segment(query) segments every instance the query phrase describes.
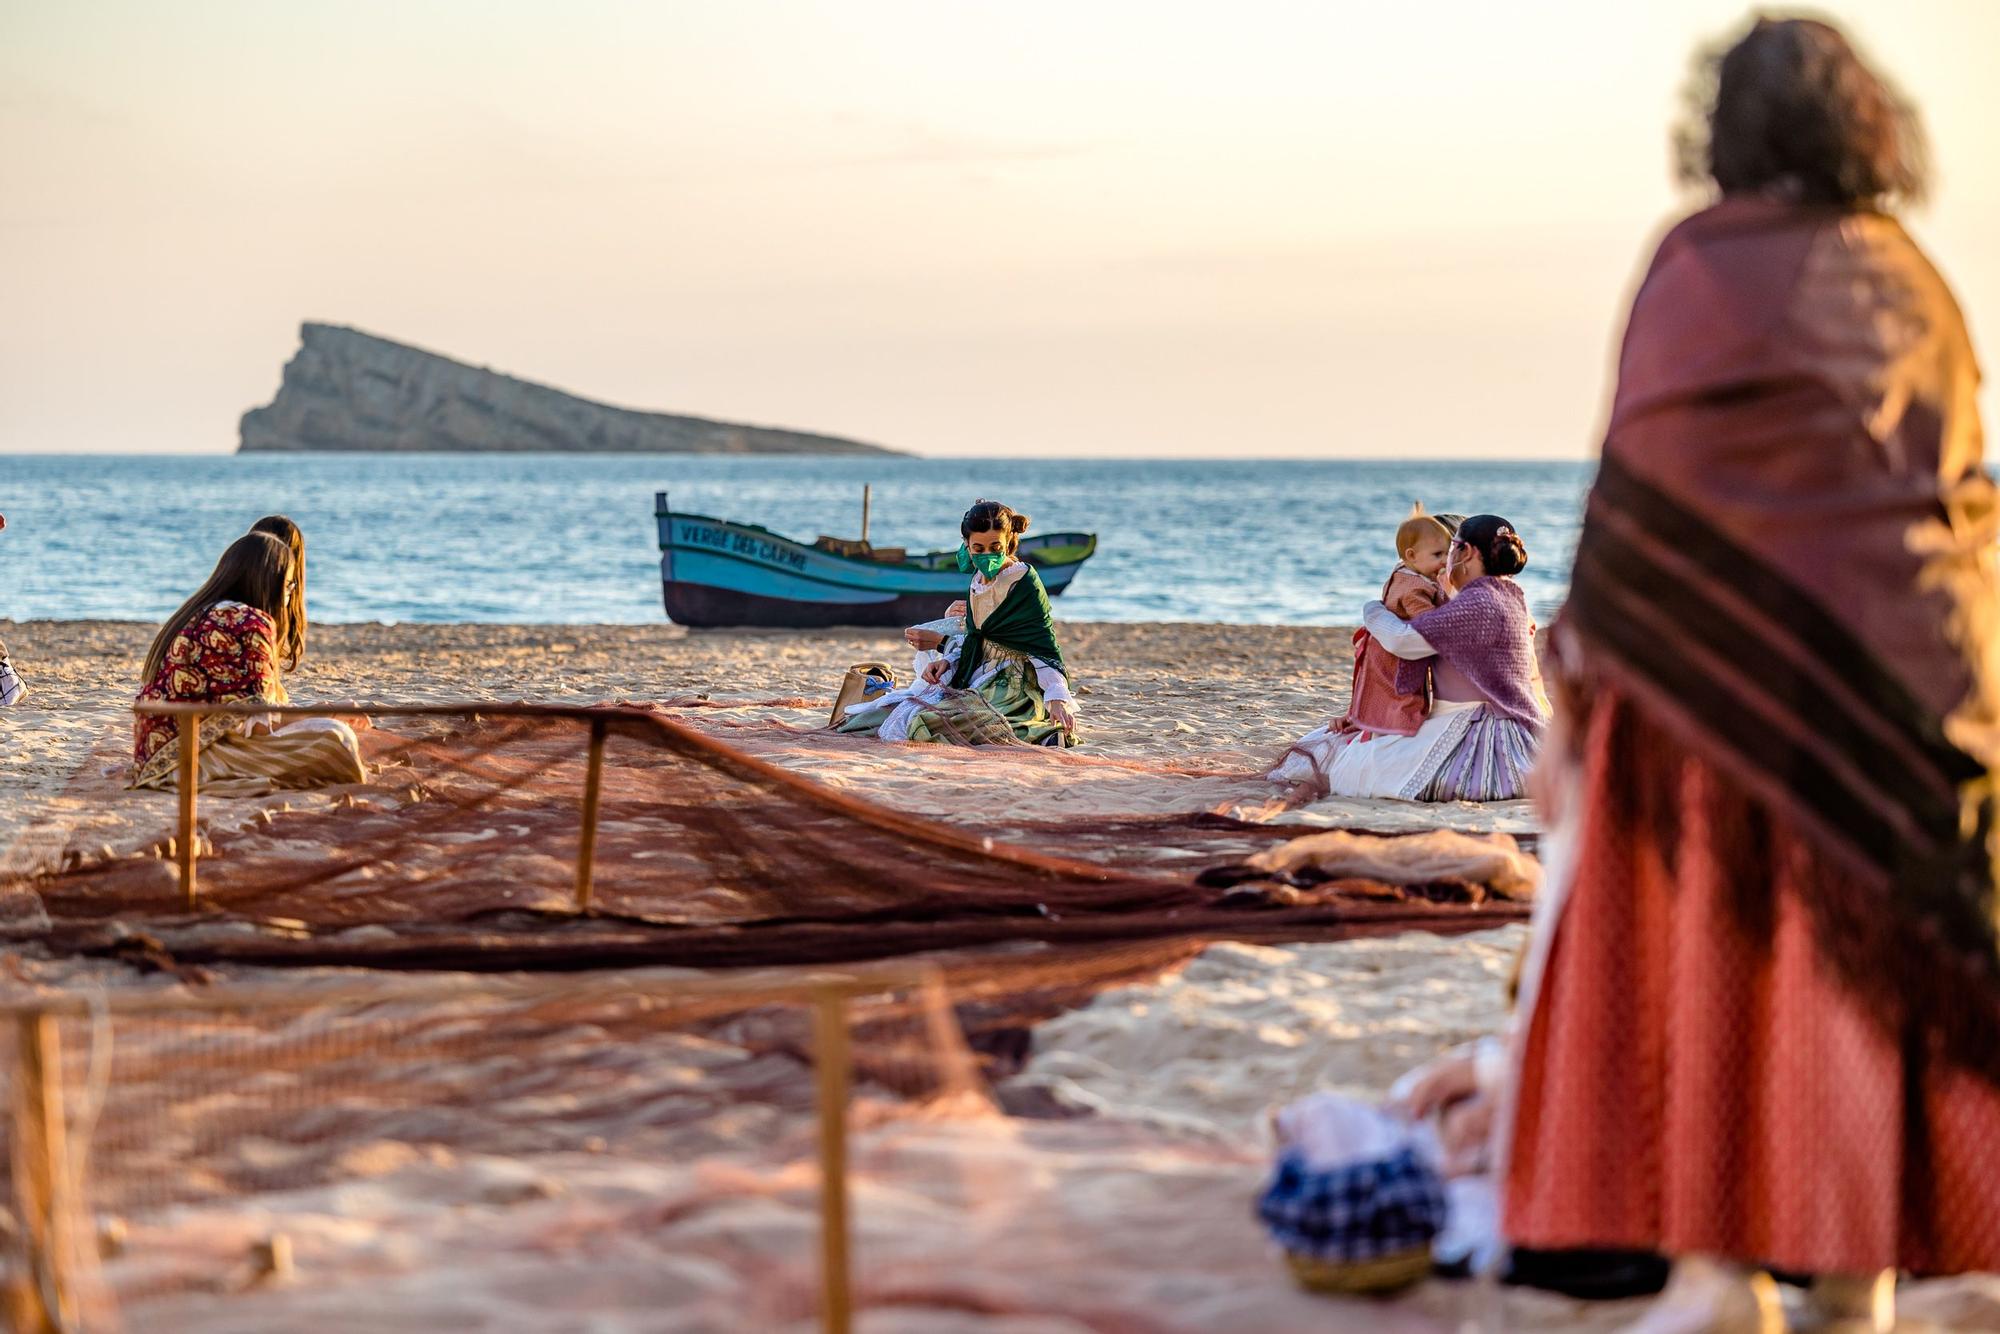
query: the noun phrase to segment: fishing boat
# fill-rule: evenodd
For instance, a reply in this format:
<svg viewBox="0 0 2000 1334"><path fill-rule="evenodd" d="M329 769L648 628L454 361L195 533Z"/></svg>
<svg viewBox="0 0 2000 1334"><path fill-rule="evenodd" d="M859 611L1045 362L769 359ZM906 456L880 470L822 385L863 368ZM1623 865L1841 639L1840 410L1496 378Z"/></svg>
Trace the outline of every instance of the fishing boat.
<svg viewBox="0 0 2000 1334"><path fill-rule="evenodd" d="M664 606L672 622L692 627L748 627L907 626L939 618L951 602L965 597L969 576L958 568L956 549L913 554L902 548L873 547L867 540L868 496L864 490L862 536L858 541L823 536L812 542L799 541L755 525L670 509L667 492L656 493ZM1060 532L1022 537L1018 553L1037 570L1050 595L1061 595L1097 546L1094 533Z"/></svg>

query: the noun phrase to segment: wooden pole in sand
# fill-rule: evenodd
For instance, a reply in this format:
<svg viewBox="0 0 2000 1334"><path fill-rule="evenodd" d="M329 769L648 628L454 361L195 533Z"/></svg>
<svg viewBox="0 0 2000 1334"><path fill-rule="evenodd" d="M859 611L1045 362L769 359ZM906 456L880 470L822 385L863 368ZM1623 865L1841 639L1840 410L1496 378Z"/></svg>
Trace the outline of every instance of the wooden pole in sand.
<svg viewBox="0 0 2000 1334"><path fill-rule="evenodd" d="M814 1047L818 1103L820 1172L822 1327L829 1334L849 1334L852 1324L849 1242L849 1216L846 1137L851 1058L846 995L836 987L820 989L814 997Z"/></svg>
<svg viewBox="0 0 2000 1334"><path fill-rule="evenodd" d="M579 911L587 911L591 905L594 853L600 800L602 767L607 731L605 719L592 719L576 879L576 898Z"/></svg>
<svg viewBox="0 0 2000 1334"><path fill-rule="evenodd" d="M71 1221L58 1020L46 1013L30 1012L16 1017L17 1050L13 1164L15 1193L28 1260L15 1292L14 1328L38 1334L55 1334L76 1328L75 1296L70 1284L68 1234Z"/></svg>
<svg viewBox="0 0 2000 1334"><path fill-rule="evenodd" d="M872 484L864 484L860 537L860 541L864 543L868 541L870 523L872 490Z"/></svg>
<svg viewBox="0 0 2000 1334"><path fill-rule="evenodd" d="M190 910L195 909L197 896L196 873L196 837L195 828L197 793L200 714L182 719L179 730L179 764L178 785L179 807L177 853L180 881L185 907Z"/></svg>

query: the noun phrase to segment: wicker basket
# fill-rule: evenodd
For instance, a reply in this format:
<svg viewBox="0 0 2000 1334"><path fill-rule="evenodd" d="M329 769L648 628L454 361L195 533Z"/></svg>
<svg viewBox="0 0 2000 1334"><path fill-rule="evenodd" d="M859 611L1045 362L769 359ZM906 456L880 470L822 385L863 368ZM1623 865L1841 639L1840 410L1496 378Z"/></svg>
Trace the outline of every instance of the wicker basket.
<svg viewBox="0 0 2000 1334"><path fill-rule="evenodd" d="M1348 1295L1389 1293L1411 1285L1428 1275L1432 1267L1431 1247L1426 1245L1364 1261L1348 1262L1322 1260L1291 1253L1286 1254L1286 1262L1299 1286L1310 1291Z"/></svg>

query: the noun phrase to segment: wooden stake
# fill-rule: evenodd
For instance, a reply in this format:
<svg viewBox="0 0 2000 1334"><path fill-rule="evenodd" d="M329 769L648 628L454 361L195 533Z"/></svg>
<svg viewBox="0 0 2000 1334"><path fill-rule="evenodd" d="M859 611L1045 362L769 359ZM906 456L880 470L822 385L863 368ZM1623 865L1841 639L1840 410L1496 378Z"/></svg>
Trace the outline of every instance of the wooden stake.
<svg viewBox="0 0 2000 1334"><path fill-rule="evenodd" d="M829 1334L850 1334L852 1323L849 1243L849 1216L846 1139L851 1057L846 994L832 987L820 991L814 999L814 1047L817 1087L821 1184L821 1248L822 1328Z"/></svg>
<svg viewBox="0 0 2000 1334"><path fill-rule="evenodd" d="M978 1068L964 1037L942 971L933 969L922 985L919 1003L923 1008L926 1033L939 1067L935 1075L941 1094L954 1097L979 1087Z"/></svg>
<svg viewBox="0 0 2000 1334"><path fill-rule="evenodd" d="M197 901L195 828L197 793L200 714L181 720L179 732L179 809L177 853L180 881L185 907L193 911Z"/></svg>
<svg viewBox="0 0 2000 1334"><path fill-rule="evenodd" d="M871 484L864 484L860 537L860 541L864 543L868 542L870 523L872 488Z"/></svg>
<svg viewBox="0 0 2000 1334"><path fill-rule="evenodd" d="M15 1329L51 1334L76 1328L76 1305L70 1270L73 1254L68 1244L71 1219L58 1021L46 1013L27 1013L16 1018L18 1084L13 1118L15 1194L27 1252L26 1272L16 1287L14 1318Z"/></svg>
<svg viewBox="0 0 2000 1334"><path fill-rule="evenodd" d="M600 800L602 767L607 730L605 719L592 719L589 753L576 877L576 898L579 911L587 911L591 905L594 852Z"/></svg>

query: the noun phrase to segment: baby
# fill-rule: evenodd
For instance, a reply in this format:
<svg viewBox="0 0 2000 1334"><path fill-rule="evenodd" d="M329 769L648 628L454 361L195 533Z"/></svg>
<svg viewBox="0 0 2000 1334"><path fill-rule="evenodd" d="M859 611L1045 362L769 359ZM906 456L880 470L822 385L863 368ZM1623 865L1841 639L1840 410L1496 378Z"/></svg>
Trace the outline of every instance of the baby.
<svg viewBox="0 0 2000 1334"><path fill-rule="evenodd" d="M1365 630L1357 630L1354 637L1356 652L1349 712L1332 730L1373 734L1414 735L1426 717L1427 701L1422 694L1407 695L1396 692L1397 658L1375 645ZM1419 501L1397 529L1395 541L1400 561L1386 582L1381 598L1385 605L1404 621L1441 604L1447 597L1438 580L1449 553L1453 532L1437 517L1426 513Z"/></svg>

